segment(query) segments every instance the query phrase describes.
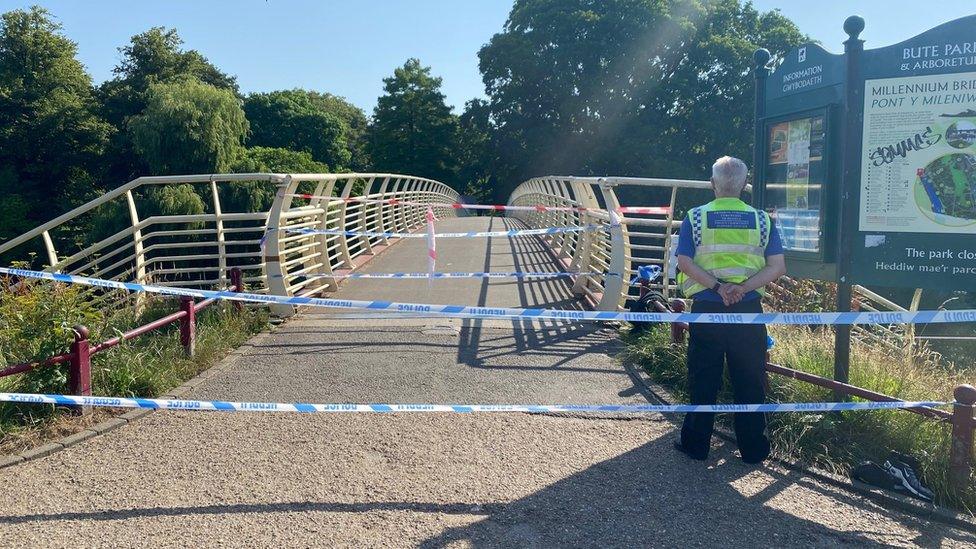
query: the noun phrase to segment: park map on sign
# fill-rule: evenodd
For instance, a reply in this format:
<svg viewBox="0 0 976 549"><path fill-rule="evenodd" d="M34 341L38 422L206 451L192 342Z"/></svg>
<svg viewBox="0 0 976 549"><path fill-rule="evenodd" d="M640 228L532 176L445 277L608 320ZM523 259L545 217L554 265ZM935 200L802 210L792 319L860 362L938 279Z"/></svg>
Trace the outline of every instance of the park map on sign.
<svg viewBox="0 0 976 549"><path fill-rule="evenodd" d="M865 84L865 124L864 129L860 231L972 234L976 224L976 93L971 90L976 83L976 73L961 73L948 76L929 76L868 80Z"/></svg>

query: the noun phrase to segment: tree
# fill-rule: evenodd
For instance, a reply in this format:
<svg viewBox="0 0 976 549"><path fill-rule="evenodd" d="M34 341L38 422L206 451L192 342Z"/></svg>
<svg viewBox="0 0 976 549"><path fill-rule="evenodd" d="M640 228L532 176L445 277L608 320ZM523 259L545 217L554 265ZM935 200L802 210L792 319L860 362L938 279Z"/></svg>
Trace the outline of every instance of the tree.
<svg viewBox="0 0 976 549"><path fill-rule="evenodd" d="M330 173L329 166L313 159L310 153L279 148L257 147L245 148L232 166L231 171L237 173ZM226 211L245 212L257 212L268 211L275 197L275 187L263 182L240 182L227 186L227 193L222 200Z"/></svg>
<svg viewBox="0 0 976 549"><path fill-rule="evenodd" d="M778 12L759 13L750 5L734 0L517 0L503 29L478 53L496 133L493 144L498 158L495 171L508 188L527 177L548 173L652 175L662 177L700 177L712 159L727 153L747 157L751 140L751 54L759 44L779 54L805 39L795 26Z"/></svg>
<svg viewBox="0 0 976 549"><path fill-rule="evenodd" d="M457 186L456 150L458 127L457 117L451 113L451 108L445 104L445 97L440 90L442 78L431 76L430 67L422 67L418 59L410 59L401 67L394 70L394 76L384 79L384 95L380 97L374 112L370 151L376 170L422 176Z"/></svg>
<svg viewBox="0 0 976 549"><path fill-rule="evenodd" d="M497 181L493 174L494 160L493 152L495 148L493 138L495 131L490 118L490 106L485 100L475 99L467 102L463 113L459 118L459 129L456 153L458 168L458 180L463 185L461 193L481 202L492 199L492 191Z"/></svg>
<svg viewBox="0 0 976 549"><path fill-rule="evenodd" d="M368 152L368 139L369 121L363 110L353 105L343 98L329 93L322 93L311 91L307 93L313 103L326 111L335 115L345 122L347 127L346 136L346 141L350 156L349 167L354 171L362 172L370 170L371 163Z"/></svg>
<svg viewBox="0 0 976 549"><path fill-rule="evenodd" d="M0 238L13 236L55 216L76 203L97 183L98 162L112 128L97 115L90 77L76 58L76 45L61 34L61 28L43 8L35 8L11 11L0 16L0 191L3 205L0 209Z"/></svg>
<svg viewBox="0 0 976 549"><path fill-rule="evenodd" d="M252 133L248 143L252 145L308 152L314 160L338 167L348 166L352 156L347 147L346 135L349 130L343 119L335 113L330 112L320 103L314 102L309 92L297 89L293 90L251 94L245 101L244 109L251 126Z"/></svg>
<svg viewBox="0 0 976 549"><path fill-rule="evenodd" d="M238 156L248 129L248 123L236 97L228 90L223 90L191 78L179 82L150 84L147 96L147 105L144 111L130 120L129 131L134 149L154 174L207 173L226 171Z"/></svg>
<svg viewBox="0 0 976 549"><path fill-rule="evenodd" d="M145 173L147 166L141 163L131 141L131 133L127 131L130 118L140 114L146 107L149 95L149 89L152 84L178 82L191 78L239 96L236 79L219 70L197 51L181 49L183 43L176 30L162 27L155 27L132 37L129 44L118 49L122 59L114 69L115 77L101 85L98 91L103 116L119 130L109 147L110 169L110 178L123 182Z"/></svg>

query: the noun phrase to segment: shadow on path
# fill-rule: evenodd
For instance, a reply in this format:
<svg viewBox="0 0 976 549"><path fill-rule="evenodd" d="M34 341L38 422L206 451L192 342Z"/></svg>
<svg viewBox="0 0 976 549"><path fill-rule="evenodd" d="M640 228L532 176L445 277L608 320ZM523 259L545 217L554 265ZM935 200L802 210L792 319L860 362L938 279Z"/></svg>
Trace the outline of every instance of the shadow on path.
<svg viewBox="0 0 976 549"><path fill-rule="evenodd" d="M51 523L78 521L119 521L158 517L247 514L369 513L376 510L419 514L413 520L429 520L422 515L469 515L477 521L468 525L448 528L422 543L420 547L437 548L466 544L476 547L549 547L720 546L725 547L802 546L826 547L845 544L874 548L906 543L935 548L943 543L976 544L976 536L930 524L916 518L876 509L877 528L844 528L844 515L850 505L865 506L864 502L842 492L828 491L797 473L784 473L768 468L753 469L730 457L724 447L705 465L688 461L671 450L671 436L665 435L613 458L600 462L514 501L423 502L419 501L298 501L238 503L14 515L0 515L0 525ZM797 497L801 491L818 493L817 497ZM396 540L396 532L389 532L390 540Z"/></svg>

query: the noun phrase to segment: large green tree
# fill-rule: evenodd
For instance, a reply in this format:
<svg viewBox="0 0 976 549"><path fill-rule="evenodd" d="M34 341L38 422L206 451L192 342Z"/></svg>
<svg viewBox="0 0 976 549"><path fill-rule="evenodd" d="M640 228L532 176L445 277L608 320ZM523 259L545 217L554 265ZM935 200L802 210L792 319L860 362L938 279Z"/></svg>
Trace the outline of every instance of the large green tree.
<svg viewBox="0 0 976 549"><path fill-rule="evenodd" d="M478 52L492 117L497 127L494 144L498 158L495 173L506 182L506 189L524 178L550 172L588 174L614 173L666 177L700 177L711 160L725 153L748 157L751 138L751 53L760 45L780 54L804 39L793 23L777 12L760 13L750 4L729 0L516 0L503 30Z"/></svg>
<svg viewBox="0 0 976 549"><path fill-rule="evenodd" d="M434 179L457 186L457 159L458 120L446 103L444 94L440 91L442 79L431 75L430 67L423 67L418 59L409 59L403 66L395 69L393 76L384 79L384 95L379 98L373 117L373 125L370 146L371 157L376 170L410 174Z"/></svg>
<svg viewBox="0 0 976 549"><path fill-rule="evenodd" d="M219 89L190 77L173 83L153 83L149 86L146 109L130 120L128 129L135 151L154 174L209 173L226 171L239 156L248 128L248 123L236 97L229 90Z"/></svg>
<svg viewBox="0 0 976 549"><path fill-rule="evenodd" d="M250 94L244 102L244 109L251 126L250 144L255 146L290 149L309 153L314 160L338 167L347 167L352 157L347 145L348 124L337 114L329 111L322 103L314 101L310 93L303 90L292 90Z"/></svg>
<svg viewBox="0 0 976 549"><path fill-rule="evenodd" d="M155 27L132 37L129 44L118 49L122 59L114 69L115 77L102 84L97 91L102 107L102 114L111 124L120 130L110 144L109 153L110 167L109 178L120 183L145 173L148 167L135 152L128 127L130 120L144 111L148 103L150 86L154 84L178 82L191 78L229 92L239 97L239 91L235 78L220 71L197 50L182 50L183 43L176 30L162 27Z"/></svg>
<svg viewBox="0 0 976 549"><path fill-rule="evenodd" d="M346 144L350 154L349 168L358 172L369 171L371 164L368 151L368 141L369 121L363 110L350 103L342 97L327 93L309 91L308 95L312 102L324 110L339 117L346 124Z"/></svg>
<svg viewBox="0 0 976 549"><path fill-rule="evenodd" d="M35 8L11 11L0 16L0 197L0 239L19 234L56 215L83 198L97 183L98 161L112 128L97 115L90 77L76 58L76 44L63 36L61 28L43 8Z"/></svg>
<svg viewBox="0 0 976 549"><path fill-rule="evenodd" d="M456 153L458 165L458 180L462 186L458 188L463 194L472 199L483 202L489 200L497 181L494 175L495 159L495 146L494 137L496 130L491 121L489 104L481 98L467 101L464 111L459 118L459 129Z"/></svg>

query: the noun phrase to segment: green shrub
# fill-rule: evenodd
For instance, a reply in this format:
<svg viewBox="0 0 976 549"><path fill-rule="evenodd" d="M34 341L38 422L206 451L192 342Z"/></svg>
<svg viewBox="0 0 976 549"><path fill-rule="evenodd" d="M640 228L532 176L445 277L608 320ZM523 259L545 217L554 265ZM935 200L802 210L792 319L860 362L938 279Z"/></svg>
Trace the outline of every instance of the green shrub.
<svg viewBox="0 0 976 549"><path fill-rule="evenodd" d="M179 308L175 299L148 299L139 315L131 308L99 310L91 298L91 290L76 286L31 282L12 284L10 280L0 282L0 369L13 364L41 359L68 352L74 337L73 325L82 324L89 328L92 343L98 343L138 326L175 312ZM185 357L179 339L178 324L173 324L92 356L92 393L98 395L129 397L153 397L163 394L206 368L267 324L266 315L246 309L240 312L228 303L214 305L198 314L196 356L192 359ZM65 393L67 389L67 365L39 367L22 374L0 378L0 392ZM6 436L37 425L58 415L54 406L7 404L0 405L0 442ZM108 296L108 300L126 299L126 295Z"/></svg>

